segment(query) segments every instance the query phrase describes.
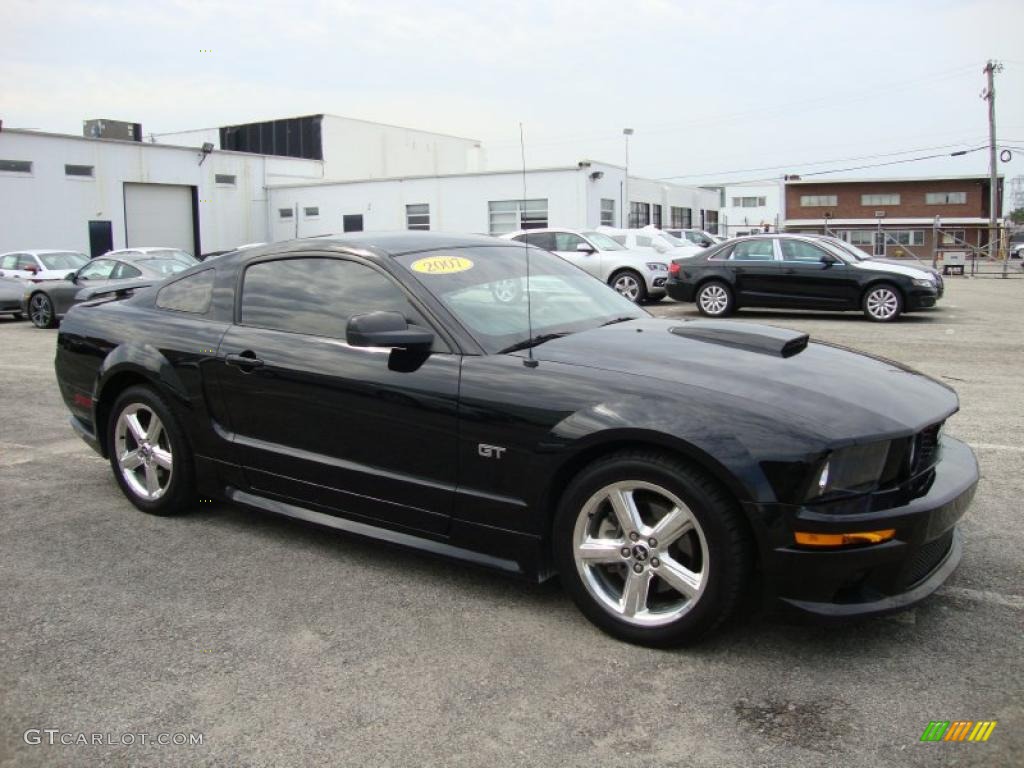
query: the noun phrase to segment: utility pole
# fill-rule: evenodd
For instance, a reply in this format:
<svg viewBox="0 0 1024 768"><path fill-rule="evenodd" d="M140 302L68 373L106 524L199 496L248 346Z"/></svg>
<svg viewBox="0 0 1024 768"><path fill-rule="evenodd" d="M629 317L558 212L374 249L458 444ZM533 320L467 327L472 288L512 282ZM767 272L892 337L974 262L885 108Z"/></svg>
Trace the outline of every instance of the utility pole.
<svg viewBox="0 0 1024 768"><path fill-rule="evenodd" d="M995 73L1002 71L1002 64L990 59L983 70L987 78L987 87L982 93L982 98L988 101L990 182L990 214L988 252L990 260L994 260L998 252L998 244L997 223L999 211L997 211L998 197L998 176L995 113L995 100L994 77ZM1003 273L1005 278L1007 264L1003 264Z"/></svg>
<svg viewBox="0 0 1024 768"><path fill-rule="evenodd" d="M625 168L623 200L623 209L622 214L623 218L626 223L624 228L630 228L631 208L629 197L629 184L628 180L629 166L629 138L635 131L631 128L624 128L623 133L625 140Z"/></svg>

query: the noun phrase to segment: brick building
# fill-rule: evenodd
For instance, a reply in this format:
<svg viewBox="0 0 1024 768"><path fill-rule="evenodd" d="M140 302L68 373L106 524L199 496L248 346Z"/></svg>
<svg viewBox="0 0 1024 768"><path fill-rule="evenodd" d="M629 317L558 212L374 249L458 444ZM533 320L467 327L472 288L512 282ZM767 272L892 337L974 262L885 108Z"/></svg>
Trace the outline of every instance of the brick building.
<svg viewBox="0 0 1024 768"><path fill-rule="evenodd" d="M941 259L944 252L959 252L971 257L973 249L984 247L988 241L990 182L989 177L973 176L928 178L833 180L807 180L788 178L785 183L783 218L785 229L791 232L829 232L877 256L913 256L930 260L935 252ZM1002 182L1000 177L997 210L1001 210Z"/></svg>

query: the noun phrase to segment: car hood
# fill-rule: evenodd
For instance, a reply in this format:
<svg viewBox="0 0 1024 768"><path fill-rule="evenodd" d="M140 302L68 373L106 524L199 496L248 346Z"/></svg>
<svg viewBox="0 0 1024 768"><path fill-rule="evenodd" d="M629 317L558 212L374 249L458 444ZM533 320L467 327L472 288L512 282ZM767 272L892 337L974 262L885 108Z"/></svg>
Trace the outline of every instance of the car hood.
<svg viewBox="0 0 1024 768"><path fill-rule="evenodd" d="M603 251L602 253L615 259L619 259L624 263L630 263L641 267L648 263L663 263L667 264L670 260L669 254L661 254L652 248L635 248L613 251Z"/></svg>
<svg viewBox="0 0 1024 768"><path fill-rule="evenodd" d="M888 260L872 259L865 261L859 261L851 265L855 268L875 272L882 272L890 274L896 274L913 278L926 278L932 274L932 270L924 265L917 266Z"/></svg>
<svg viewBox="0 0 1024 768"><path fill-rule="evenodd" d="M634 376L631 388L655 409L672 408L675 400L701 397L702 389L731 397L737 420L745 410L775 416L789 424L796 424L836 445L907 435L943 420L958 409L958 398L951 388L901 364L821 342L810 342L804 333L733 321L642 319L584 331L543 343L532 350L537 359Z"/></svg>

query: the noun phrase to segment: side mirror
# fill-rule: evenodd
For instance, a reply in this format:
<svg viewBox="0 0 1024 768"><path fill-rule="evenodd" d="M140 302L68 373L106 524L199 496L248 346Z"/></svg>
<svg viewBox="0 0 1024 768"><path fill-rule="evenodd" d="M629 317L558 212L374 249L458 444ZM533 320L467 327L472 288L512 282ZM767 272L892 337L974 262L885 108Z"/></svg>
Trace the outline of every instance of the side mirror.
<svg viewBox="0 0 1024 768"><path fill-rule="evenodd" d="M584 243L579 243L576 247L576 251L580 253L591 254L595 252L594 248L588 244Z"/></svg>
<svg viewBox="0 0 1024 768"><path fill-rule="evenodd" d="M823 254L820 260L826 267L830 267L836 264L840 263L840 260L834 256L830 254Z"/></svg>
<svg viewBox="0 0 1024 768"><path fill-rule="evenodd" d="M414 325L410 326L401 313L392 311L377 311L353 316L349 319L346 330L346 340L349 345L355 347L378 347L429 348L434 339L434 333Z"/></svg>
<svg viewBox="0 0 1024 768"><path fill-rule="evenodd" d="M28 264L25 268L30 274L35 275L39 272L39 268L33 264Z"/></svg>
<svg viewBox="0 0 1024 768"><path fill-rule="evenodd" d="M73 283L77 283L77 272L70 272L65 276L65 280Z"/></svg>

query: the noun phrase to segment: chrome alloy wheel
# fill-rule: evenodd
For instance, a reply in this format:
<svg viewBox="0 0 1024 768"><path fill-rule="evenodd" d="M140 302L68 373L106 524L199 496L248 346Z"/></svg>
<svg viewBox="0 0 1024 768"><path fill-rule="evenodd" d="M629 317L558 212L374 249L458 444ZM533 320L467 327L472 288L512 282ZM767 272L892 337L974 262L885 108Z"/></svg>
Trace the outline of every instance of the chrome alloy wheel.
<svg viewBox="0 0 1024 768"><path fill-rule="evenodd" d="M642 290L641 285L634 275L628 273L624 273L615 278L612 287L619 293L634 303L638 301Z"/></svg>
<svg viewBox="0 0 1024 768"><path fill-rule="evenodd" d="M52 304L49 298L44 293L36 293L31 299L29 305L29 315L31 320L34 325L40 328L46 328L51 324L53 311Z"/></svg>
<svg viewBox="0 0 1024 768"><path fill-rule="evenodd" d="M700 599L707 584L709 569L708 546L699 523L688 506L664 487L641 481L624 481L605 486L592 495L579 512L573 535L573 550L576 567L588 592L604 609L617 618L636 626L653 627L669 624L692 609Z"/></svg>
<svg viewBox="0 0 1024 768"><path fill-rule="evenodd" d="M173 468L172 453L168 436L161 421L149 407L140 403L131 403L120 413L115 428L115 455L123 478L134 494L146 501L155 501L162 497L170 485Z"/></svg>
<svg viewBox="0 0 1024 768"><path fill-rule="evenodd" d="M715 315L722 314L727 308L729 299L726 289L719 285L715 284L711 284L701 289L699 297L700 305L704 312L710 315Z"/></svg>
<svg viewBox="0 0 1024 768"><path fill-rule="evenodd" d="M899 298L891 288L881 287L873 290L869 293L866 302L866 307L869 314L874 318L878 320L888 320L895 316L898 310L899 304Z"/></svg>

